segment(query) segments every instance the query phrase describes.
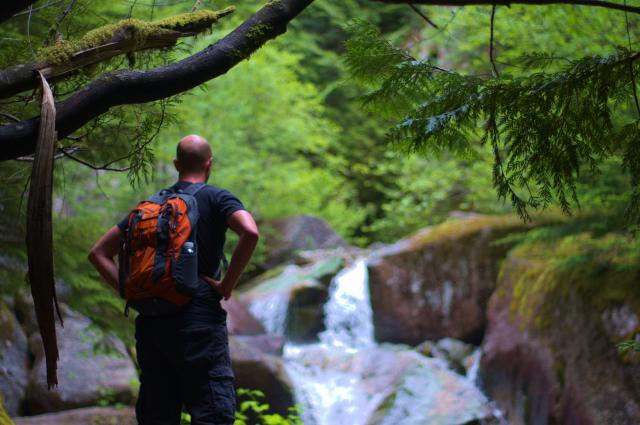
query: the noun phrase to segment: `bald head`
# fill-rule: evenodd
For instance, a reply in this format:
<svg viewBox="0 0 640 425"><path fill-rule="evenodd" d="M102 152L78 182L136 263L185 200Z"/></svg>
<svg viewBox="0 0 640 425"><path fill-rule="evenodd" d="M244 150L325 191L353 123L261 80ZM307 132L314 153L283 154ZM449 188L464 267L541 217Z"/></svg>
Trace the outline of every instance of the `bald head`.
<svg viewBox="0 0 640 425"><path fill-rule="evenodd" d="M208 141L203 137L196 135L190 135L181 139L177 146L176 159L176 167L181 174L187 174L207 172L211 164L212 153Z"/></svg>

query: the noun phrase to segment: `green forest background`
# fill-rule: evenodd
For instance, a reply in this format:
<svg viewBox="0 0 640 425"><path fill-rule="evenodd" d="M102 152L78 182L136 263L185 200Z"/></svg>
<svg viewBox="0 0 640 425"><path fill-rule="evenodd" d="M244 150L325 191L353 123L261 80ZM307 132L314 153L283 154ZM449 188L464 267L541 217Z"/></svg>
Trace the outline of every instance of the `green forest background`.
<svg viewBox="0 0 640 425"><path fill-rule="evenodd" d="M288 31L228 73L188 93L157 103L116 108L61 143L74 149L75 157L95 165L109 164L124 171L95 170L67 158L56 160L54 218L56 272L59 279L74 288L73 306L93 318L100 325L129 337L130 328L120 326L122 302L104 286L86 259L89 248L99 236L144 197L172 183L177 177L171 162L177 141L186 134L199 133L211 142L215 158L210 183L229 189L239 197L268 234L268 219L298 214L320 215L351 244L364 247L376 242L390 243L420 228L444 221L452 210L494 214L514 212L512 204L499 199L494 184L491 146L479 142L463 149L411 149L388 138L389 131L404 115L403 107L390 103L373 108L362 97L376 87L354 74L353 58L345 60L346 41L375 27L391 44L440 67L485 79L493 75L489 55L489 27L491 7L429 8L429 17L439 25L435 29L407 5L389 6L363 0L321 0L314 4L292 23ZM498 9L495 25L495 54L502 76L529 76L531 53L543 52L556 58L546 66L548 71L580 58L637 48L637 18L626 24L623 12L592 8L515 6ZM564 238L573 244L571 268L595 259L632 268L640 254L628 208L633 183L615 146L597 158L598 170L586 168L576 179L576 200L569 200L571 215L556 198L546 209L544 220L551 223L526 236L532 239ZM109 1L80 1L59 27L50 26L60 11L53 6L13 20L0 29L0 67L33 60L57 36L74 40L89 30L130 16L148 21L190 11L194 1ZM26 204L25 190L31 163L27 161L0 162L0 234L1 245L0 290L10 294L25 286L24 228ZM58 101L105 70L131 67L148 68L179 59L197 51L229 32L259 7L262 1L199 1L199 7L215 10L234 4L237 12L221 21L210 34L184 40L172 51L146 51L101 64L55 87ZM2 122L35 114L37 101L1 102ZM625 122L636 115L630 97L616 108L613 122ZM265 251L261 245L257 255L258 262ZM616 140L602 140L602 144L614 145Z"/></svg>

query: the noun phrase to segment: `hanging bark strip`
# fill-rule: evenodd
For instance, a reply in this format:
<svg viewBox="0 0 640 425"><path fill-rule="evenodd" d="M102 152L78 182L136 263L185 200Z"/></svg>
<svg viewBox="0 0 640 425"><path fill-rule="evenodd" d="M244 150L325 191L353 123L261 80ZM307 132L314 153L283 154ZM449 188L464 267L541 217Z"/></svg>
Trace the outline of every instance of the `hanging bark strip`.
<svg viewBox="0 0 640 425"><path fill-rule="evenodd" d="M52 208L53 163L57 133L55 129L55 119L56 111L53 97L46 79L39 73L42 91L41 112L35 155L32 169L27 212L26 240L28 257L28 277L35 308L36 316L44 348L47 372L47 382L49 389L57 385L57 362L59 357L55 325L54 306L62 323L55 292L53 262Z"/></svg>

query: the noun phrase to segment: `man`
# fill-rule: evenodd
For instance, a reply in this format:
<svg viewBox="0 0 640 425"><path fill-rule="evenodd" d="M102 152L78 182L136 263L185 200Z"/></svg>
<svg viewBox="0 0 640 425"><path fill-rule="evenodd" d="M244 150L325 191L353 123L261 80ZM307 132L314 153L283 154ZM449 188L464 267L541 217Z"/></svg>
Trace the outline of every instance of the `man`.
<svg viewBox="0 0 640 425"><path fill-rule="evenodd" d="M136 318L136 344L141 386L136 408L136 416L140 425L179 425L182 406L190 413L193 425L234 424L235 394L229 354L225 312L220 305L221 298L228 299L242 272L251 258L259 236L255 221L239 200L228 191L207 185L196 194L200 217L197 223L198 273L202 278L197 292L189 303L176 314L152 317L140 315ZM180 177L174 188L183 189L194 183L207 183L213 160L209 143L199 135L189 135L179 142L174 163ZM119 250L119 244L127 225L128 216L103 235L91 250L89 259L103 277L114 289L118 289L118 271L114 258ZM240 236L224 277L220 280L220 265L227 226Z"/></svg>

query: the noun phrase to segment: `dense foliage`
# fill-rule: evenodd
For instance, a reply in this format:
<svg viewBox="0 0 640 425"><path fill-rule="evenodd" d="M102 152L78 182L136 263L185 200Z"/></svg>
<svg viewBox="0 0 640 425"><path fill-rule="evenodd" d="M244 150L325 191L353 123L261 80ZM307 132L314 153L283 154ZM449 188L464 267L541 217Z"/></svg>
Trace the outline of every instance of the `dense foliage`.
<svg viewBox="0 0 640 425"><path fill-rule="evenodd" d="M362 100L365 107L396 122L388 132L389 140L404 151L426 153L453 152L467 157L486 150L492 155L493 183L500 199L509 199L521 216L529 218L528 208L546 208L556 202L567 214L578 201L576 185L583 173L597 172L606 158L620 158L630 180L628 211L633 221L637 221L640 174L637 167L640 117L635 76L640 69L629 22L618 35L603 42L619 42L618 47L610 47L605 54L594 54L604 48L597 43L581 52L560 43L560 48L550 44L563 37L572 39L576 35L570 32L576 20L565 21L569 10L565 8L551 9L542 16L537 29L529 28L534 35L532 43L525 27L536 27L526 17L529 10L521 7L502 15L503 28L492 29L492 38L507 40L507 46L497 45L499 53L504 49L507 62L499 74L497 65L492 75L483 71L476 56L466 60L468 40L434 56L416 55L410 49L402 48L385 39L374 25L361 21L352 24L353 34L347 45L347 63L352 77L369 90ZM478 13L456 16L453 26L461 20L470 25L458 27L458 36L477 41ZM590 11L597 24L604 25L614 14ZM561 24L555 37L547 32L541 37L541 25ZM583 38L602 42L599 30ZM506 25L517 20L522 26Z"/></svg>
<svg viewBox="0 0 640 425"><path fill-rule="evenodd" d="M225 75L189 93L160 102L115 108L60 143L71 154L56 160L54 220L57 278L74 288L73 306L109 329L120 330L122 302L103 286L85 257L93 241L144 196L172 183L177 176L171 164L176 142L187 133L200 133L211 141L216 159L211 182L235 192L259 220L264 233L271 218L303 213L319 214L350 242L365 246L373 242L390 242L424 226L442 221L454 210L495 213L511 210L511 202L524 217L534 208L557 205L575 213L578 200L581 206L574 221L551 231L558 238L585 231L601 234L629 227L621 212L638 210L638 118L629 75L638 73L637 18L630 16L628 25L620 12L592 8L546 7L498 8L495 25L495 52L498 75L494 77L488 53L490 8L432 8L427 11L440 28L432 28L407 5L387 6L365 0L325 0L316 2L292 23L289 32ZM60 23L58 19L70 3L61 1L12 19L0 28L0 67L36 60L56 39L78 40L90 30L130 17L152 22L197 8L217 10L232 4L238 9L206 35L184 40L173 50L150 50L115 58L53 85L57 101L104 72L124 68L145 69L177 60L219 39L259 7L261 1L208 1L116 2L79 0ZM1 231L0 279L7 294L24 285L24 190L31 166L28 160L0 163L4 183L0 191ZM35 115L38 102L31 92L0 102L0 124Z"/></svg>

